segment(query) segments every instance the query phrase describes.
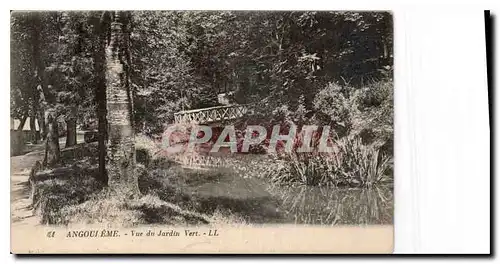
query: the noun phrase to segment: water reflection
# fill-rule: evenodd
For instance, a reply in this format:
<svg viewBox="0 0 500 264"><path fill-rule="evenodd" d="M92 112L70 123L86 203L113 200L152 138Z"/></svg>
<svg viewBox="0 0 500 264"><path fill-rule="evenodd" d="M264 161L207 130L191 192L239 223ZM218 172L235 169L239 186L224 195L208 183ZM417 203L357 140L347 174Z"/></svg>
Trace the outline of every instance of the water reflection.
<svg viewBox="0 0 500 264"><path fill-rule="evenodd" d="M272 187L268 190L279 200L279 209L288 222L292 222L296 224L344 225L385 224L393 224L393 193L392 186L375 187L367 189L330 188L322 187L303 187Z"/></svg>

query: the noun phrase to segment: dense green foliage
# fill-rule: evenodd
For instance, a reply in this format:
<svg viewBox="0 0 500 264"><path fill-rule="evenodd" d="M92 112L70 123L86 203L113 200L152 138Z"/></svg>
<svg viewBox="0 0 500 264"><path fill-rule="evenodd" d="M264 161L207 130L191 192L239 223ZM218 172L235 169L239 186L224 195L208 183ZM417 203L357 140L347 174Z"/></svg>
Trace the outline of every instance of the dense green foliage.
<svg viewBox="0 0 500 264"><path fill-rule="evenodd" d="M162 129L165 122L171 121L174 112L217 105L217 93L228 93L236 103L259 103L258 109L269 118L268 112L274 112L277 119L298 111L304 117L310 118L322 108L320 95L328 96L324 90L333 83L351 87L353 91L369 84L392 81L392 19L390 14L377 12L356 13L352 12L181 12L166 11L162 12L134 12L134 32L132 38L134 74L132 81L137 91L137 124L156 132Z"/></svg>
<svg viewBox="0 0 500 264"><path fill-rule="evenodd" d="M392 74L392 18L390 14L381 12L188 12L163 11L133 11L131 54L132 60L132 81L136 94L136 114L138 127L162 128L163 123L170 121L174 112L184 109L192 109L217 105L217 93L233 92L235 102L261 102L265 113L271 110L287 109L292 113L301 108L310 116L325 105L327 94L335 91L332 85L348 86L355 90L365 86L380 81L390 82ZM40 60L44 69L45 81L59 104L79 107L86 110L90 107L94 86L93 55L96 39L94 20L99 18L99 12L75 12L31 13L15 12L12 16L11 56L12 60L12 112L15 117L21 117L32 99L32 91L39 81L34 73L36 60ZM77 111L82 121L93 116L90 111ZM33 54L34 45L39 45L40 54ZM68 115L66 110L60 114Z"/></svg>
<svg viewBox="0 0 500 264"><path fill-rule="evenodd" d="M44 86L48 103L48 107L56 109L62 121L66 118L79 113L82 121L91 112L92 94L93 90L92 83L93 73L92 69L91 36L92 32L86 22L87 18L85 13L75 13L53 12L48 13L36 12L14 12L11 17L11 116L18 118L34 110L30 107L37 106L39 98L36 89L38 85ZM38 73L37 64L41 66L43 72Z"/></svg>

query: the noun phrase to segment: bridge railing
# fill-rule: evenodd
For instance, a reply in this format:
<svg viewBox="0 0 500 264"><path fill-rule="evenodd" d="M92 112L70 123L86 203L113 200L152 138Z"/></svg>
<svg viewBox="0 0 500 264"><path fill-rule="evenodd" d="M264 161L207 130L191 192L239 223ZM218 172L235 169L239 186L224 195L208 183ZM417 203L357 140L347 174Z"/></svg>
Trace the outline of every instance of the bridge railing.
<svg viewBox="0 0 500 264"><path fill-rule="evenodd" d="M178 163L185 167L190 168L218 168L223 167L226 165L224 159L225 158L211 156L207 155L181 155L173 157L173 160Z"/></svg>
<svg viewBox="0 0 500 264"><path fill-rule="evenodd" d="M242 117L248 113L248 109L247 105L228 105L226 106L218 106L214 107L181 111L174 114L174 119L175 123L189 123L206 124L210 123L236 119Z"/></svg>

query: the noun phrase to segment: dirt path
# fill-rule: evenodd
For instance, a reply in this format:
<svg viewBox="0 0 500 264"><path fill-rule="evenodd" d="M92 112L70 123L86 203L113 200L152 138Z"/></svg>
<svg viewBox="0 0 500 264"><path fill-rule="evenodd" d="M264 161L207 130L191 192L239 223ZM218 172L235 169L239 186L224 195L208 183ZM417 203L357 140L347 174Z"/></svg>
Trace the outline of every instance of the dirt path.
<svg viewBox="0 0 500 264"><path fill-rule="evenodd" d="M31 206L30 192L28 179L31 168L38 161L42 161L44 156L44 143L28 146L29 150L30 151L22 155L11 157L11 181L10 185L11 195L11 228L14 226L21 226L25 225L34 226L38 225L40 221L33 213ZM59 141L62 151L65 144L65 137L61 137ZM77 139L77 143L83 143L83 135L78 135Z"/></svg>
<svg viewBox="0 0 500 264"><path fill-rule="evenodd" d="M44 156L44 144L39 144L32 147L31 152L18 156L11 157L11 181L10 185L11 195L11 225L28 225L33 226L39 223L38 219L33 214L31 207L31 200L29 196L29 186L28 179L31 168L37 160L42 160Z"/></svg>

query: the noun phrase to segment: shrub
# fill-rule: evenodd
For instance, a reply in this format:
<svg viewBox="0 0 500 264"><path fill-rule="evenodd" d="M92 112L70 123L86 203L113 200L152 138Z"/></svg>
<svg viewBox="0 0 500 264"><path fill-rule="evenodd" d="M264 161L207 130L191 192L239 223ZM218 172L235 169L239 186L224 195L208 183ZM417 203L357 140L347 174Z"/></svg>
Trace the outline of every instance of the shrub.
<svg viewBox="0 0 500 264"><path fill-rule="evenodd" d="M349 96L350 92L353 88L340 86L336 83L329 83L325 88L321 90L316 94L313 102L315 111L315 118L319 123L332 125L337 133L341 136L347 135L351 127L353 106L353 99Z"/></svg>
<svg viewBox="0 0 500 264"><path fill-rule="evenodd" d="M152 159L156 158L157 157L160 150L160 146L159 143L155 142L155 140L143 134L139 134L135 136L136 158L137 162L141 163L147 166L148 166Z"/></svg>
<svg viewBox="0 0 500 264"><path fill-rule="evenodd" d="M363 140L363 144L374 144L378 147L386 146L388 151L384 151L387 155L392 155L393 133L393 84L390 82L377 82L355 91L352 97L354 103L351 115L352 125L350 135L355 136L360 136Z"/></svg>
<svg viewBox="0 0 500 264"><path fill-rule="evenodd" d="M315 120L320 123L331 125L339 136L357 136L361 138L364 144L375 144L377 148L384 146L384 153L388 155L392 155L393 127L393 83L389 81L372 82L361 88L355 88L341 85L334 83L330 83L316 94L314 100Z"/></svg>

